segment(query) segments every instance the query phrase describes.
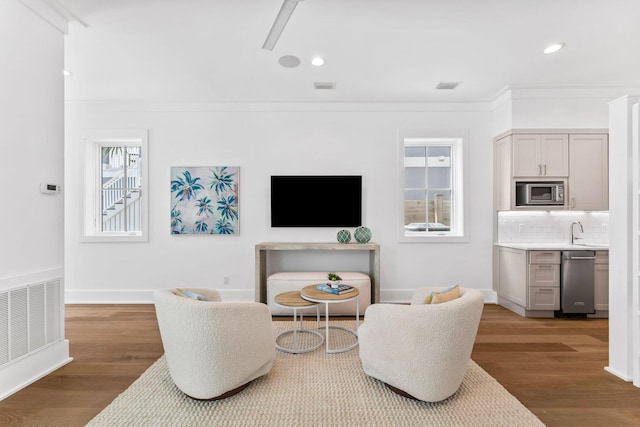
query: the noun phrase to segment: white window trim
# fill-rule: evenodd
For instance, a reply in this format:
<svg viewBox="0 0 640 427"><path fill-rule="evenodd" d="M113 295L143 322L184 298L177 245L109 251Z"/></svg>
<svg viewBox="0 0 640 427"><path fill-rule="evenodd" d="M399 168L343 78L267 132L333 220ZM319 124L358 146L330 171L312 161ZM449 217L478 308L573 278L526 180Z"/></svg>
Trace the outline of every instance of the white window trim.
<svg viewBox="0 0 640 427"><path fill-rule="evenodd" d="M134 130L86 130L81 133L81 139L85 152L84 187L82 197L82 212L83 220L80 234L82 242L148 242L148 201L149 197L148 162L148 130L132 129ZM118 233L97 231L98 212L100 211L100 203L97 190L100 177L100 151L96 148L105 145L140 145L142 150L142 189L143 193L142 202L142 231L135 233Z"/></svg>
<svg viewBox="0 0 640 427"><path fill-rule="evenodd" d="M469 241L469 225L470 221L469 208L469 187L468 147L469 133L467 129L424 129L420 130L402 130L398 132L398 204L399 212L397 222L400 242L422 243L429 242L463 243ZM457 171L453 175L452 189L454 190L455 204L456 208L454 213L455 231L442 234L406 235L404 227L404 203L405 181L405 167L404 160L406 143L415 142L417 146L438 138L450 142L455 139L461 147L454 151L454 157L451 161L455 162ZM460 191L460 182L463 186Z"/></svg>

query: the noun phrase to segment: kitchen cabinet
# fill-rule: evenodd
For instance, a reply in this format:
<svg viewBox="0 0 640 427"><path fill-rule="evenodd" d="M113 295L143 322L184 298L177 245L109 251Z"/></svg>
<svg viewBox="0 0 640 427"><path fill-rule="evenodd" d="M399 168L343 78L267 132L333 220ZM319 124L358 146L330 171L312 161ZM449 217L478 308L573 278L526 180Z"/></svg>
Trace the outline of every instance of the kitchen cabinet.
<svg viewBox="0 0 640 427"><path fill-rule="evenodd" d="M496 271L494 288L498 296L498 304L525 317L531 317L552 318L560 308L560 290L561 250L529 250L497 245L494 252ZM594 284L596 317L608 317L608 250L597 250L594 266L595 280Z"/></svg>
<svg viewBox="0 0 640 427"><path fill-rule="evenodd" d="M513 177L567 177L569 174L569 148L568 144L569 136L566 134L519 134L513 136Z"/></svg>
<svg viewBox="0 0 640 427"><path fill-rule="evenodd" d="M594 302L596 313L604 311L608 313L609 307L609 255L608 251L596 251L596 258L594 263L595 273L595 285Z"/></svg>
<svg viewBox="0 0 640 427"><path fill-rule="evenodd" d="M608 210L608 137L606 129L561 130L520 130L516 129L496 137L494 144L494 206L496 210L540 210L538 206L515 206L515 181L541 181L550 180L565 183L565 205L545 206L543 210Z"/></svg>
<svg viewBox="0 0 640 427"><path fill-rule="evenodd" d="M579 210L608 210L608 136L601 134L576 134L569 136L569 149L570 169L567 192L569 208Z"/></svg>
<svg viewBox="0 0 640 427"><path fill-rule="evenodd" d="M526 306L527 292L527 266L526 251L503 247L497 247L498 266L497 289L498 296L506 299L520 306Z"/></svg>
<svg viewBox="0 0 640 427"><path fill-rule="evenodd" d="M527 280L527 291L528 295L526 308L529 310L560 310L560 265L561 257L560 251L529 251L529 263L528 268L529 274Z"/></svg>
<svg viewBox="0 0 640 427"><path fill-rule="evenodd" d="M554 317L554 310L559 309L560 251L529 251L506 247L497 247L497 263L498 273L496 279L497 283L496 290L498 294L498 303L523 316L530 317Z"/></svg>

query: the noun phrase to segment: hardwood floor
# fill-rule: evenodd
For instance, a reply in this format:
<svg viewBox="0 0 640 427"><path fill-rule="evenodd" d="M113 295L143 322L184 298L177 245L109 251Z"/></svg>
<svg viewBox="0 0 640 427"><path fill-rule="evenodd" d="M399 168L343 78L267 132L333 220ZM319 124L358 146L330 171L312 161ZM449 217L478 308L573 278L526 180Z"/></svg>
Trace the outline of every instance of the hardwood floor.
<svg viewBox="0 0 640 427"><path fill-rule="evenodd" d="M66 338L70 341L70 354L74 361L17 393L0 402L0 426L83 426L105 407L149 367L163 352L153 305L67 305L65 319Z"/></svg>
<svg viewBox="0 0 640 427"><path fill-rule="evenodd" d="M472 356L473 360L495 378L548 426L640 426L640 389L608 373L603 368L608 365L608 319L529 319L520 317L499 306L486 305L483 314Z"/></svg>
<svg viewBox="0 0 640 427"><path fill-rule="evenodd" d="M640 389L604 371L608 361L608 321L604 319L526 319L496 305L486 305L472 356L475 361L495 378L548 426L640 426ZM123 391L163 353L153 305L69 305L66 309L66 336L70 342L70 351L74 361L21 391L0 402L0 426L83 426Z"/></svg>

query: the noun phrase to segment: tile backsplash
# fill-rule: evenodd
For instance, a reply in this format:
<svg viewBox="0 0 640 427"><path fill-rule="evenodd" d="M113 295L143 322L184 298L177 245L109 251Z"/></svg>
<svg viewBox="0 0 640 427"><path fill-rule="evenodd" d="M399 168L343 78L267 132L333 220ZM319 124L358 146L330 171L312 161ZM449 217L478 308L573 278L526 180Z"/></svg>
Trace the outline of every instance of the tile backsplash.
<svg viewBox="0 0 640 427"><path fill-rule="evenodd" d="M574 221L578 221L583 225L584 233L579 232L579 226L575 226L575 236L581 238L578 242L595 243L609 243L608 230L609 212L557 211L538 211L516 212L508 212L498 212L498 242L507 243L567 243L571 241L571 225Z"/></svg>

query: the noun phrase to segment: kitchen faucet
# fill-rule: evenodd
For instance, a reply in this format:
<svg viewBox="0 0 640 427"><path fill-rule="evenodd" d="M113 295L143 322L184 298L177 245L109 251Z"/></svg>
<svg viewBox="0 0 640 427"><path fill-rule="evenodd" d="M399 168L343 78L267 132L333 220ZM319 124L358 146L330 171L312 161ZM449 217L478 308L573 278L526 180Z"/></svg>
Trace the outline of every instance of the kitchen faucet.
<svg viewBox="0 0 640 427"><path fill-rule="evenodd" d="M574 236L574 226L577 225L579 226L580 232L584 233L583 225L578 221L574 221L571 225L571 244L574 244L575 240L580 238Z"/></svg>

